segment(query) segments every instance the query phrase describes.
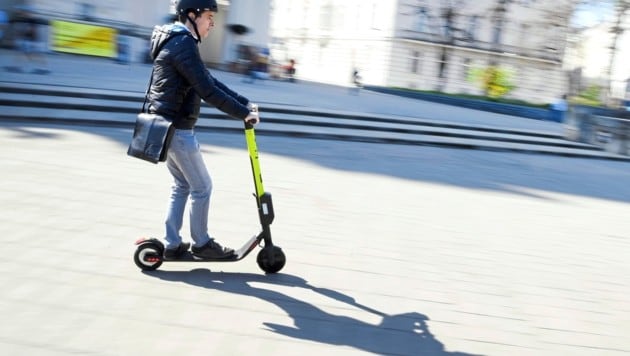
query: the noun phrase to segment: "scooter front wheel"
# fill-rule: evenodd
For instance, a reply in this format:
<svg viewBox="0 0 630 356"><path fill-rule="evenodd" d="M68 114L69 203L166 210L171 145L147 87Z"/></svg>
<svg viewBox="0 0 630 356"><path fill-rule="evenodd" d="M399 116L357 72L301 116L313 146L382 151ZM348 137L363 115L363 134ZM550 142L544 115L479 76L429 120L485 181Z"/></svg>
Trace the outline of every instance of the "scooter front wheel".
<svg viewBox="0 0 630 356"><path fill-rule="evenodd" d="M286 257L284 253L280 247L276 246L266 246L257 254L257 262L259 267L266 273L276 273L281 270L284 266L286 262Z"/></svg>
<svg viewBox="0 0 630 356"><path fill-rule="evenodd" d="M163 262L162 254L163 252L161 246L155 243L150 242L146 242L139 245L136 250L134 254L134 261L136 265L140 268L145 271L150 271L155 270L160 267Z"/></svg>

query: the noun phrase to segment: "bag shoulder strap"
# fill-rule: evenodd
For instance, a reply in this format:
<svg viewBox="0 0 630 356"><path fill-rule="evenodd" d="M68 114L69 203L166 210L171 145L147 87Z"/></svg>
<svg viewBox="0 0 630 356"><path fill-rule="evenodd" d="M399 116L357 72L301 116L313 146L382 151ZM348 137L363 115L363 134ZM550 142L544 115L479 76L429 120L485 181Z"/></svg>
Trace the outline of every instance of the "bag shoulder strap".
<svg viewBox="0 0 630 356"><path fill-rule="evenodd" d="M155 68L153 64L148 86L146 91L142 108L142 113L147 112L146 106L151 85L152 85L152 81ZM156 52L156 58L159 53L160 53L162 49L171 39L184 35L188 35L190 33L185 32L181 32L169 37L160 44Z"/></svg>

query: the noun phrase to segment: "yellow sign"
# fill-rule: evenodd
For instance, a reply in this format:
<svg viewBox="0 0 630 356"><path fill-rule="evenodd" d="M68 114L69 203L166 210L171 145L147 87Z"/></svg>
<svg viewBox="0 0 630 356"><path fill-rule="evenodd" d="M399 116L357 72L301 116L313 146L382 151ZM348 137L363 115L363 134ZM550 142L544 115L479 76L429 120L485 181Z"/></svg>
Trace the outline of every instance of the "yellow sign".
<svg viewBox="0 0 630 356"><path fill-rule="evenodd" d="M52 48L54 51L89 55L107 57L117 57L117 31L112 28L94 25L55 20L51 22L52 36Z"/></svg>

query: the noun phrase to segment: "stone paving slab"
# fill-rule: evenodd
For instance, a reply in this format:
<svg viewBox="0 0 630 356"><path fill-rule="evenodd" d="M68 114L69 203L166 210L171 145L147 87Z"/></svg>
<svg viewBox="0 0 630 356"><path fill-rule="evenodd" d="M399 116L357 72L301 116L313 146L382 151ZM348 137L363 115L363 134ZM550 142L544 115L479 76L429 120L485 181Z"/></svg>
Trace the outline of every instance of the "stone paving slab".
<svg viewBox="0 0 630 356"><path fill-rule="evenodd" d="M1 122L0 239L5 257L0 262L0 354L67 355L71 354L126 355L152 354L291 355L299 354L362 355L630 355L630 285L627 258L630 254L628 163L506 153L258 136L265 187L273 193L276 218L272 227L274 239L287 252L288 264L279 274L266 276L257 268L254 255L236 264L164 264L157 272L143 273L132 262L133 242L139 236L160 236L170 181L166 168L125 157L130 129ZM210 229L221 242L235 247L258 231L248 159L242 134L198 133L214 185Z"/></svg>

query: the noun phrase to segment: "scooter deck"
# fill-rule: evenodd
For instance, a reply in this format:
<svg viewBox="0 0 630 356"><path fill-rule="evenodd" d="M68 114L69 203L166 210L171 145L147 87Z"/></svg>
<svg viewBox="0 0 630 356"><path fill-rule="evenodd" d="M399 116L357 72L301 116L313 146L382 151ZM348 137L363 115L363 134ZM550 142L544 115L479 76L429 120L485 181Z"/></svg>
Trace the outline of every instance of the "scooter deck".
<svg viewBox="0 0 630 356"><path fill-rule="evenodd" d="M176 259L163 259L163 262L221 262L231 262L236 261L240 259L236 253L228 257L219 259L219 258L213 259L215 258L201 258L193 255L190 251L186 251L184 254Z"/></svg>
<svg viewBox="0 0 630 356"><path fill-rule="evenodd" d="M187 251L181 256L177 259L164 259L163 262L234 262L242 259L248 255L260 242L262 239L259 235L254 236L232 255L228 257L224 258L201 258L193 255L191 251Z"/></svg>

